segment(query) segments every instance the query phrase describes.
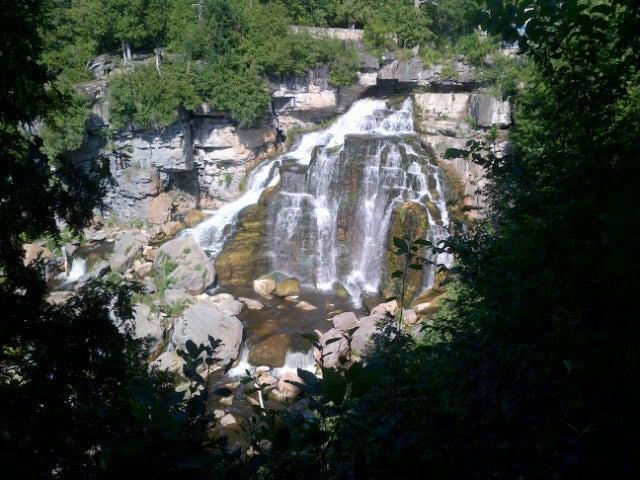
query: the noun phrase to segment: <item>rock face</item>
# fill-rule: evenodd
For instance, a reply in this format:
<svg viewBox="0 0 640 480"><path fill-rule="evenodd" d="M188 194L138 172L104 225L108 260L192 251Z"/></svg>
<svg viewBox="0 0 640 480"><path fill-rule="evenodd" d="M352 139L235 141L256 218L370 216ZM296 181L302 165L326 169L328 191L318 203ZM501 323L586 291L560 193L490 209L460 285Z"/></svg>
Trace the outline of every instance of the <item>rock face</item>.
<svg viewBox="0 0 640 480"><path fill-rule="evenodd" d="M184 349L187 341L191 340L197 345L209 345L209 336L221 342L219 346L213 354L219 364L225 365L237 358L242 340L243 334L243 325L237 318L223 313L212 303L207 300L202 300L189 308L181 319L176 322L171 342L174 349Z"/></svg>
<svg viewBox="0 0 640 480"><path fill-rule="evenodd" d="M145 339L148 343L151 353L155 352L162 346L163 336L163 328L160 320L156 315L152 314L150 306L145 304L139 303L134 306L133 331L134 338Z"/></svg>
<svg viewBox="0 0 640 480"><path fill-rule="evenodd" d="M189 293L195 295L202 293L214 281L214 271L207 256L194 239L190 237L185 237L172 240L162 245L156 254L154 265L157 274L166 276L172 288L183 289Z"/></svg>
<svg viewBox="0 0 640 480"><path fill-rule="evenodd" d="M274 191L273 189L266 189L262 194L258 203L247 207L240 212L237 224L237 230L225 245L221 253L216 257L215 266L220 282L224 285L245 285L249 284L258 277L267 273L269 260L265 247L268 216L267 205Z"/></svg>
<svg viewBox="0 0 640 480"><path fill-rule="evenodd" d="M392 213L391 222L388 234L386 254L385 270L382 276L381 288L384 297L401 296L402 290L402 278L391 278L394 271L403 270L405 257L396 255L391 247L393 237L427 238L429 226L427 209L422 205L416 202L406 202L397 206ZM424 277L421 271L410 269L407 272L405 291L405 301L408 302L422 291Z"/></svg>
<svg viewBox="0 0 640 480"><path fill-rule="evenodd" d="M165 192L164 192L159 195L149 202L148 219L150 223L160 225L164 224L171 220L173 209L173 200L172 196Z"/></svg>
<svg viewBox="0 0 640 480"><path fill-rule="evenodd" d="M137 256L141 253L143 245L139 238L128 232L123 233L115 240L114 251L110 259L110 266L113 271L121 272L131 267Z"/></svg>
<svg viewBox="0 0 640 480"><path fill-rule="evenodd" d="M484 94L473 94L470 99L469 110L470 114L478 126L488 128L495 124L502 128L507 127L511 124L511 107L509 101L501 101L494 97Z"/></svg>

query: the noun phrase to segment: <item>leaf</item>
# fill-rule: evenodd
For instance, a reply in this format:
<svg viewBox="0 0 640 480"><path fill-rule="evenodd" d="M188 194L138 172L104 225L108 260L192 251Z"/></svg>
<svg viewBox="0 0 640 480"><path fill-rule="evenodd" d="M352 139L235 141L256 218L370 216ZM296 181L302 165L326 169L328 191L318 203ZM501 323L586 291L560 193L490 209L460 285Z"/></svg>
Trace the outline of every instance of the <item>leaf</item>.
<svg viewBox="0 0 640 480"><path fill-rule="evenodd" d="M420 264L412 264L408 266L410 267L408 268L415 270L423 270L423 266Z"/></svg>
<svg viewBox="0 0 640 480"><path fill-rule="evenodd" d="M407 243L404 239L397 237L393 237L393 242L394 246L399 250L395 253L398 255L403 255L409 252L409 247Z"/></svg>
<svg viewBox="0 0 640 480"><path fill-rule="evenodd" d="M402 278L403 276L403 272L401 271L394 271L391 276L393 278Z"/></svg>
<svg viewBox="0 0 640 480"><path fill-rule="evenodd" d="M445 151L444 155L444 159L452 159L456 158L465 157L469 154L469 151L461 149L454 148L450 148Z"/></svg>
<svg viewBox="0 0 640 480"><path fill-rule="evenodd" d="M415 246L416 245L427 246L431 246L433 245L432 242L429 241L425 239L417 239L413 242Z"/></svg>
<svg viewBox="0 0 640 480"><path fill-rule="evenodd" d="M345 395L347 386L346 379L335 370L326 368L322 370L323 374L322 387L325 396L337 406L341 405Z"/></svg>

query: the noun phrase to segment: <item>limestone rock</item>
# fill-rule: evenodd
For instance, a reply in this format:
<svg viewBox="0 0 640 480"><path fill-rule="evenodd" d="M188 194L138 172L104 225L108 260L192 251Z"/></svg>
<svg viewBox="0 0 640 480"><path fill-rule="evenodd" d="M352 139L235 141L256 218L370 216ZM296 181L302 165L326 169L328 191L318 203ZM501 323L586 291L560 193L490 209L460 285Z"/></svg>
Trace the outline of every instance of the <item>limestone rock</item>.
<svg viewBox="0 0 640 480"><path fill-rule="evenodd" d="M193 227L199 223L205 218L205 214L202 211L193 209L188 212L184 217L183 223L189 228Z"/></svg>
<svg viewBox="0 0 640 480"><path fill-rule="evenodd" d="M221 293L213 296L209 298L209 301L216 305L220 311L228 315L237 316L241 311L243 307L242 303L234 298L233 295L226 293Z"/></svg>
<svg viewBox="0 0 640 480"><path fill-rule="evenodd" d="M390 300L392 301L382 303L378 305L371 310L371 315L384 315L387 313L394 315L398 307L398 303L397 300Z"/></svg>
<svg viewBox="0 0 640 480"><path fill-rule="evenodd" d="M169 193L163 192L151 200L149 204L147 217L150 223L160 225L164 224L170 221L171 219L174 207L173 203L173 199Z"/></svg>
<svg viewBox="0 0 640 480"><path fill-rule="evenodd" d="M295 305L295 308L299 310L308 311L312 311L317 310L317 307L306 301L301 301Z"/></svg>
<svg viewBox="0 0 640 480"><path fill-rule="evenodd" d="M22 248L26 251L23 260L23 264L27 266L34 262L41 260L48 260L53 256L51 251L43 245L35 244L24 244Z"/></svg>
<svg viewBox="0 0 640 480"><path fill-rule="evenodd" d="M335 328L344 332L346 332L351 329L358 325L358 321L356 315L352 312L346 312L339 314L332 318L332 322Z"/></svg>
<svg viewBox="0 0 640 480"><path fill-rule="evenodd" d="M275 290L275 294L280 297L296 296L300 294L300 285L298 280L294 278L286 278L278 283Z"/></svg>
<svg viewBox="0 0 640 480"><path fill-rule="evenodd" d="M301 393L301 389L296 385L292 384L288 382L296 382L302 384L304 383L297 374L291 371L285 371L281 377L278 382L278 391L283 394L284 398L295 398Z"/></svg>
<svg viewBox="0 0 640 480"><path fill-rule="evenodd" d="M138 237L129 232L126 232L119 235L115 241L113 254L110 259L110 265L112 270L118 272L123 272L132 266L134 259L139 255L142 250L143 243Z"/></svg>
<svg viewBox="0 0 640 480"><path fill-rule="evenodd" d="M237 318L223 313L213 304L208 300L203 300L188 308L183 317L176 322L172 338L172 345L174 349L185 349L185 344L189 339L197 345L210 345L209 337L219 340L220 344L214 352L215 359L222 365L226 365L238 357L243 335L243 325Z"/></svg>
<svg viewBox="0 0 640 480"><path fill-rule="evenodd" d="M254 311L258 310L262 310L265 306L259 301L258 300L245 297L240 297L238 300L245 304L248 309Z"/></svg>
<svg viewBox="0 0 640 480"><path fill-rule="evenodd" d="M268 299L272 298L272 294L275 290L277 285L275 279L270 276L263 276L253 281L253 287L255 292L262 297Z"/></svg>
<svg viewBox="0 0 640 480"><path fill-rule="evenodd" d="M372 338L376 333L380 333L380 329L378 327L378 323L382 321L385 317L379 314L373 314L369 316L359 319L359 327L353 334L351 343L352 353L359 356L366 353L367 349L371 347L372 343Z"/></svg>
<svg viewBox="0 0 640 480"><path fill-rule="evenodd" d="M190 237L185 237L172 240L162 245L158 251L154 263L154 268L158 274L166 276L173 288L181 288L193 295L201 294L214 280L214 271L205 253L194 239Z"/></svg>
<svg viewBox="0 0 640 480"><path fill-rule="evenodd" d="M182 368L184 364L184 360L174 351L166 351L157 357L156 360L151 363L150 368L168 372L182 373Z"/></svg>
<svg viewBox="0 0 640 480"><path fill-rule="evenodd" d="M237 422L235 418L232 414L228 413L227 414L223 416L220 420L220 424L223 428L232 426L236 424L237 424Z"/></svg>
<svg viewBox="0 0 640 480"><path fill-rule="evenodd" d="M163 339L163 328L160 320L156 315L152 314L150 306L142 303L139 303L133 306L134 311L133 324L133 337L140 339L145 339L149 342L150 352L156 351L161 347Z"/></svg>
<svg viewBox="0 0 640 480"><path fill-rule="evenodd" d="M60 306L58 305L62 305L72 298L75 294L71 291L54 291L47 294L46 301L50 304Z"/></svg>
<svg viewBox="0 0 640 480"><path fill-rule="evenodd" d="M475 121L478 126L488 128L495 124L503 128L511 125L511 104L507 101L502 101L492 96L485 94L473 94L470 99L469 108L469 114Z"/></svg>
<svg viewBox="0 0 640 480"><path fill-rule="evenodd" d="M176 235L183 229L184 229L184 225L180 222L174 221L170 221L165 223L161 226L161 230L164 235L168 237L172 237Z"/></svg>
<svg viewBox="0 0 640 480"><path fill-rule="evenodd" d="M168 304L174 304L190 300L192 297L184 289L178 288L167 288L164 293L164 301Z"/></svg>
<svg viewBox="0 0 640 480"><path fill-rule="evenodd" d="M137 265L139 266L134 267L134 271L136 275L140 278L144 278L148 276L152 273L153 269L153 263L151 262L147 262Z"/></svg>
<svg viewBox="0 0 640 480"><path fill-rule="evenodd" d="M348 356L349 350L349 344L342 331L335 328L333 328L321 336L319 342L322 348L322 352L318 349L314 349L314 357L318 364L322 365L326 368L337 368L340 364L340 358Z"/></svg>

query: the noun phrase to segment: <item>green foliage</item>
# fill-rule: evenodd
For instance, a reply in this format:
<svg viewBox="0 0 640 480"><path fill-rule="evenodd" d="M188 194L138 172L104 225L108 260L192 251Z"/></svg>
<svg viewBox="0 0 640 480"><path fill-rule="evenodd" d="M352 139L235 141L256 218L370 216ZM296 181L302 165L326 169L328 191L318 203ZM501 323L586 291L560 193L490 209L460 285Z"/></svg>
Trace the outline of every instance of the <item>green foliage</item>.
<svg viewBox="0 0 640 480"><path fill-rule="evenodd" d="M192 109L199 105L199 98L193 82L193 77L184 63L165 63L159 73L153 65L147 65L136 68L130 72L113 75L109 80L109 110L110 120L114 128L120 129L130 125L145 126L152 126L157 129L170 125L178 119L179 108Z"/></svg>
<svg viewBox="0 0 640 480"><path fill-rule="evenodd" d="M445 63L447 64L444 64L441 70L440 74L444 79L448 79L453 80L458 78L458 72L454 67L454 66L449 63Z"/></svg>
<svg viewBox="0 0 640 480"><path fill-rule="evenodd" d="M425 45L434 37L429 29L431 22L429 16L421 10L416 11L410 2L394 0L382 4L376 7L372 16L365 27L365 41L367 45L375 50L384 49L392 49L395 44L402 48L412 48L418 45Z"/></svg>
<svg viewBox="0 0 640 480"><path fill-rule="evenodd" d="M456 44L455 49L463 55L468 62L475 66L480 66L488 55L495 54L498 50L498 43L496 38L482 34L478 32L474 32L459 38Z"/></svg>
<svg viewBox="0 0 640 480"><path fill-rule="evenodd" d="M51 111L44 120L44 125L39 134L43 141L42 151L53 160L63 153L75 151L82 146L86 138L87 133L86 126L90 116L90 112L88 104L88 99L81 95L74 92L67 92L64 98L65 104L61 109Z"/></svg>

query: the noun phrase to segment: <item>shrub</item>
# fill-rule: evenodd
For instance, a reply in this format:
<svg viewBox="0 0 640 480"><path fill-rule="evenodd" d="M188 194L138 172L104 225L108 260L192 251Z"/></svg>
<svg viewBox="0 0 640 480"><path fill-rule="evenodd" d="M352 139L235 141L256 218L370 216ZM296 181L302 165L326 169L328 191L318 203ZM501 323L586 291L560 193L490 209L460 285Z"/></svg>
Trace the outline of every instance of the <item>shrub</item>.
<svg viewBox="0 0 640 480"><path fill-rule="evenodd" d="M68 90L64 95L64 99L66 104L64 108L50 112L46 118L44 125L40 132L43 143L42 150L50 159L54 159L61 154L79 149L86 139L86 124L90 116L89 103L88 99L84 96Z"/></svg>
<svg viewBox="0 0 640 480"><path fill-rule="evenodd" d="M456 50L462 54L468 62L475 66L480 66L488 55L496 53L498 49L498 42L495 37L485 36L478 32L474 32L460 38L455 46Z"/></svg>

